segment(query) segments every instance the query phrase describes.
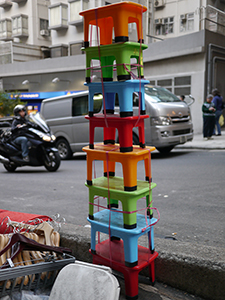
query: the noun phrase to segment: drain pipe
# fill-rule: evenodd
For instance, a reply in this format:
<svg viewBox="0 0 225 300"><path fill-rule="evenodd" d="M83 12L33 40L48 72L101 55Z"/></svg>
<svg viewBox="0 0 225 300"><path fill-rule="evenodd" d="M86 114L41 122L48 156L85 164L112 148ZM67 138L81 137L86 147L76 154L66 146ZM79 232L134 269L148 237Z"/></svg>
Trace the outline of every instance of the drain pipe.
<svg viewBox="0 0 225 300"><path fill-rule="evenodd" d="M212 72L214 76L214 70L211 69L214 67L212 56L213 52L220 53L224 55L225 55L225 48L214 44L209 44L208 47L208 67L207 72L208 70L207 79L207 93L208 95L211 91L213 86L214 89L213 83L214 85L214 79L212 79Z"/></svg>
<svg viewBox="0 0 225 300"><path fill-rule="evenodd" d="M214 86L215 83L214 81L215 71L215 66L216 60L225 62L225 58L219 57L220 56L215 56L214 58L213 56L212 69L212 87L215 88L215 84Z"/></svg>

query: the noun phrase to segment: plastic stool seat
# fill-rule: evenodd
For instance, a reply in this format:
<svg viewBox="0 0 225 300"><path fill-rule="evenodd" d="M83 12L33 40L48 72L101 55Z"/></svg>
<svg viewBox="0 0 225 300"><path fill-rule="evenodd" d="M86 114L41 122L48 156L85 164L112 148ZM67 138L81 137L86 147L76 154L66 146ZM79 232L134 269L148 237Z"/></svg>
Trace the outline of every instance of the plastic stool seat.
<svg viewBox="0 0 225 300"><path fill-rule="evenodd" d="M120 147L120 152L129 152L133 151L133 128L138 126L139 132L139 144L141 148L145 148L145 136L144 119L149 118L149 116L147 115L134 116L122 118L117 114L111 115L106 115L106 119L104 114L97 114L92 117L86 116L84 117L89 120L89 147L94 150L94 135L95 127L103 127L104 137L104 144L115 144L116 132L117 128L118 132Z"/></svg>
<svg viewBox="0 0 225 300"><path fill-rule="evenodd" d="M148 267L149 269L149 273L152 284L154 284L155 280L155 260L159 254L155 251L154 253L150 253L149 249L138 245L138 265L132 268L125 266L124 262L124 258L123 241L118 241L114 240L114 241L107 240L97 244L96 249L97 254L93 254L91 250L88 251L92 254L93 262L95 264L109 266L113 269L119 272L123 273L125 281L126 298L134 300L134 299L138 299L138 278L139 272Z"/></svg>
<svg viewBox="0 0 225 300"><path fill-rule="evenodd" d="M99 82L85 83L89 89L89 116L93 116L94 112L94 95L99 93L103 94L103 89L104 87L105 105L106 113L113 113L115 105L115 98L116 94L118 94L120 113L120 117L127 117L133 115L133 93L138 93L140 100L140 111L141 115L145 115L145 95L144 86L150 82L147 80L142 80L144 79L139 80L135 80L119 81Z"/></svg>
<svg viewBox="0 0 225 300"><path fill-rule="evenodd" d="M84 19L84 46L89 48L89 25L94 25L98 27L100 31L100 45L112 44L112 37L113 29L114 27L115 42L124 42L128 41L129 37L128 30L128 24L136 22L137 27L138 41L143 42L142 16L142 14L148 9L144 6L133 2L124 1L124 2L117 3L83 11L79 13Z"/></svg>
<svg viewBox="0 0 225 300"><path fill-rule="evenodd" d="M86 53L86 82L90 82L91 72L91 62L94 58L94 60L100 60L101 64L102 70L103 81L113 81L113 66L114 60L116 60L117 78L119 80L127 80L131 79L131 75L130 75L129 71L131 71L130 62L131 58L135 58L136 62L139 66L137 67L138 71L138 77L142 79L144 75L143 68L143 50L147 49L148 45L131 42L126 42L124 43L117 43L109 45L104 45L100 46L100 50L97 46L93 47L83 48ZM125 69L124 64L125 65L128 70ZM98 56L100 52L100 57Z"/></svg>
<svg viewBox="0 0 225 300"><path fill-rule="evenodd" d="M121 201L122 205L123 216L123 224L124 228L129 229L135 228L137 224L137 218L136 214L137 208L137 201L142 198L146 196L146 207L152 207L152 189L157 186L155 183L151 183L151 186L148 182L144 181L137 180L137 190L132 192L128 192L124 191L123 182L123 178L117 177L109 177L109 179L106 177L101 177L93 180L92 185L86 185L89 189L89 218L94 220L94 200L95 196L99 196L107 198L108 206L114 207L118 207L118 201ZM152 210L148 208L148 215L153 216ZM110 194L110 199L108 198Z"/></svg>
<svg viewBox="0 0 225 300"><path fill-rule="evenodd" d="M138 238L143 235L147 233L149 234L150 249L153 253L154 249L154 226L148 226L158 221L154 218L145 218L145 215L137 214L137 227L133 229L127 229L123 228L123 215L120 210L112 209L105 209L94 214L94 220L88 219L91 224L91 249L94 254L96 250L96 232L100 232L104 233L109 234L109 227L110 229L110 237L114 237L122 239L124 243L124 249L125 265L131 267L132 267L138 264ZM146 228L145 231L141 229Z"/></svg>
<svg viewBox="0 0 225 300"><path fill-rule="evenodd" d="M82 150L87 153L87 184L92 186L92 166L94 160L100 160L104 161L104 171L107 177L107 172L110 174L115 174L115 162L118 162L122 164L124 183L124 190L129 191L133 191L137 189L137 163L142 160L144 160L145 166L145 173L147 181L151 180L150 172L151 152L155 150L155 147L144 147L146 148L133 147L133 151L124 153L120 152L118 144L112 145L95 144L95 149L90 149L89 146L83 147ZM110 168L107 170L107 164Z"/></svg>

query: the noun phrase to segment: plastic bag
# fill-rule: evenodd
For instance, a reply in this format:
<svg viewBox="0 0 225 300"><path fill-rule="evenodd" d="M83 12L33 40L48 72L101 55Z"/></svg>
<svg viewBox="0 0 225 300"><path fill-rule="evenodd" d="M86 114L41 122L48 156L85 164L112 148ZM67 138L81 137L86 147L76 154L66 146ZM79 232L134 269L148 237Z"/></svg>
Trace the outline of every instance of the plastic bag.
<svg viewBox="0 0 225 300"><path fill-rule="evenodd" d="M223 126L224 124L224 117L221 113L220 119L219 117L219 122L220 126Z"/></svg>

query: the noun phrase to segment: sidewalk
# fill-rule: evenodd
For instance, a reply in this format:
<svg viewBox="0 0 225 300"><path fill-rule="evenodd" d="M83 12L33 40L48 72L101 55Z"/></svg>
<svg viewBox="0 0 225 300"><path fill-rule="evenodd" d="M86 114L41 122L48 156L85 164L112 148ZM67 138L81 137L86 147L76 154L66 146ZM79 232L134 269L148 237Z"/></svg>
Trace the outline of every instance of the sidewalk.
<svg viewBox="0 0 225 300"><path fill-rule="evenodd" d="M192 141L190 142L184 143L186 144L176 146L176 149L180 148L185 149L205 149L203 150L210 149L216 149L220 150L225 149L225 131L222 131L222 135L220 136L212 136L213 139L211 140L206 140L204 139L202 134L194 134L194 137Z"/></svg>
<svg viewBox="0 0 225 300"><path fill-rule="evenodd" d="M207 246L195 244L184 242L175 242L171 239L165 239L155 238L155 248L159 255L156 261L156 283L154 287L148 284L147 280L148 274L148 270L141 274L139 281L139 299L142 300L197 300L203 299L210 300L220 300L225 299L225 248ZM61 236L61 245L72 249L73 254L77 260L92 262L92 257L89 253L90 243L90 228L70 224L66 224L62 229ZM213 140L204 140L203 134L195 134L193 141L178 146L174 149L191 149L214 150L225 150L225 131L223 131L221 136L213 136ZM121 286L120 300L125 300L125 292L123 276L116 274ZM172 287L177 288L178 290L171 288ZM139 243L142 244L141 238Z"/></svg>
<svg viewBox="0 0 225 300"><path fill-rule="evenodd" d="M159 255L155 262L156 276L156 283L154 287L149 284L147 277L149 276L147 268L141 272L142 277L139 280L139 300L198 300L202 299L213 300L220 300L225 299L225 251L223 248L207 246L195 244L186 242L179 242L169 239L155 238L155 248ZM92 263L92 257L89 253L90 245L90 228L71 224L65 224L60 232L61 238L61 246L72 249L72 253L75 257L78 260ZM120 300L126 300L123 276L117 276L121 286ZM139 240L139 244L146 247L141 237ZM187 293L193 294L197 296L188 295ZM178 288L179 291L170 287Z"/></svg>

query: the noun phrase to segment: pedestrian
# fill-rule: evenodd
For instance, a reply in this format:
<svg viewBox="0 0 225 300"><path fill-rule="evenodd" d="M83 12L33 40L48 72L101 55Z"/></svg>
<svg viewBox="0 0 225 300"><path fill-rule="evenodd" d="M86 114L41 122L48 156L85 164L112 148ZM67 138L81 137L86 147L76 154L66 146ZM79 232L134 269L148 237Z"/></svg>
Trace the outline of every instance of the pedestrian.
<svg viewBox="0 0 225 300"><path fill-rule="evenodd" d="M215 124L216 126L214 127L213 136L214 134L215 136L216 132L215 127L216 127L217 128L217 136L221 136L221 127L219 123L219 119L222 113L223 108L223 104L222 97L220 94L220 93L217 88L216 88L212 90L213 98L212 102L214 103L216 109L215 118Z"/></svg>
<svg viewBox="0 0 225 300"><path fill-rule="evenodd" d="M180 100L183 101L185 100L185 95L180 95Z"/></svg>
<svg viewBox="0 0 225 300"><path fill-rule="evenodd" d="M213 96L214 95L210 94L207 97L206 102L202 105L203 119L203 135L204 139L208 140L213 139L212 136L215 125L215 113L216 111L214 103L212 102Z"/></svg>

